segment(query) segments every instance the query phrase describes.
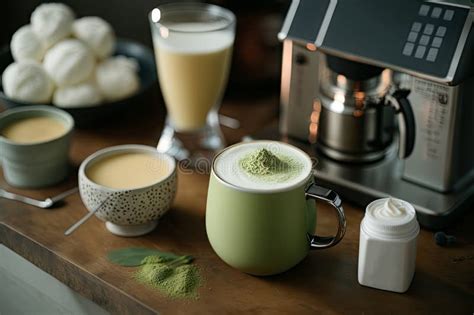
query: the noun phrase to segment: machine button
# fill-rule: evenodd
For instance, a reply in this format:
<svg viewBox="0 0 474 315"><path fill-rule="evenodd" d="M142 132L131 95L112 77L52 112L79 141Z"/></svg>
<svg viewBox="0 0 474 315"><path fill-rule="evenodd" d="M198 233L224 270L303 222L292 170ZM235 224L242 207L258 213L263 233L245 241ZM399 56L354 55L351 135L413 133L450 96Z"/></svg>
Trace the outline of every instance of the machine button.
<svg viewBox="0 0 474 315"><path fill-rule="evenodd" d="M447 27L441 26L440 26L437 28L436 35L437 36L443 37L445 34L447 29L445 28Z"/></svg>
<svg viewBox="0 0 474 315"><path fill-rule="evenodd" d="M419 42L420 45L426 45L424 46L428 45L430 38L430 36L424 35L422 35Z"/></svg>
<svg viewBox="0 0 474 315"><path fill-rule="evenodd" d="M403 50L403 55L410 56L411 56L412 53L414 48L414 44L412 43L406 43Z"/></svg>
<svg viewBox="0 0 474 315"><path fill-rule="evenodd" d="M296 64L301 65L305 65L307 63L307 59L305 55L301 54L297 54L295 59L296 63Z"/></svg>
<svg viewBox="0 0 474 315"><path fill-rule="evenodd" d="M414 32L410 32L408 36L407 41L412 42L416 42L418 35L418 33Z"/></svg>
<svg viewBox="0 0 474 315"><path fill-rule="evenodd" d="M414 22L412 25L411 31L417 32L421 31L422 25L420 22Z"/></svg>
<svg viewBox="0 0 474 315"><path fill-rule="evenodd" d="M419 13L420 16L427 16L430 9L431 8L427 5L424 5L424 4L420 6Z"/></svg>
<svg viewBox="0 0 474 315"><path fill-rule="evenodd" d="M439 47L441 46L443 39L440 37L434 37L434 38L431 45L434 47L440 48Z"/></svg>
<svg viewBox="0 0 474 315"><path fill-rule="evenodd" d="M432 62L434 62L436 59L438 53L438 49L436 48L430 48L430 49L427 55L426 60Z"/></svg>
<svg viewBox="0 0 474 315"><path fill-rule="evenodd" d="M452 10L446 10L444 15L443 19L447 21L451 21L452 20L454 15L454 11Z"/></svg>
<svg viewBox="0 0 474 315"><path fill-rule="evenodd" d="M442 9L438 7L434 7L436 8L433 8L431 15L432 18L439 18L441 16L442 10Z"/></svg>
<svg viewBox="0 0 474 315"><path fill-rule="evenodd" d="M424 30L424 34L429 35L431 35L433 33L434 29L434 25L432 24L426 24Z"/></svg>
<svg viewBox="0 0 474 315"><path fill-rule="evenodd" d="M424 46L418 46L415 53L415 58L421 59L423 58L426 51L426 47Z"/></svg>

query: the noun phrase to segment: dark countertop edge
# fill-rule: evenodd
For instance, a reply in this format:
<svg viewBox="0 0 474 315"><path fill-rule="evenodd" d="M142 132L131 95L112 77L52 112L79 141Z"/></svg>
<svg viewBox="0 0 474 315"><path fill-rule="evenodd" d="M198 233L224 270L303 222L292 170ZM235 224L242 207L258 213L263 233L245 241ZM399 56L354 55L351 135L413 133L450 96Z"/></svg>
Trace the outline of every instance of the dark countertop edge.
<svg viewBox="0 0 474 315"><path fill-rule="evenodd" d="M57 279L82 296L92 301L112 314L157 314L159 313L123 291L115 287L64 258L49 250L34 240L19 232L2 222L0 222L0 243L7 247L30 262Z"/></svg>

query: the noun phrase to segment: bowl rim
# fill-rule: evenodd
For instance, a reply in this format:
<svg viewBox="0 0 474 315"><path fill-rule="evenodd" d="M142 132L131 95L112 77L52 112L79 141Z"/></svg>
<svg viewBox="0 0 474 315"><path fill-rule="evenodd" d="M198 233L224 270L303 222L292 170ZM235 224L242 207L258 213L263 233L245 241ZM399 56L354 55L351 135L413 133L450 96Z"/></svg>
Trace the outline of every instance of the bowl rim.
<svg viewBox="0 0 474 315"><path fill-rule="evenodd" d="M176 175L177 164L175 159L169 155L158 151L155 147L137 144L123 144L125 145L120 145L103 148L89 155L80 165L78 173L78 181L84 180L88 184L99 190L113 193L140 192L154 187L168 180ZM133 188L126 188L120 189L108 187L97 183L91 180L86 174L86 170L90 165L92 163L103 158L117 154L123 153L127 153L129 152L141 152L150 153L161 159L166 161L170 167L169 174L161 179L151 184L145 186ZM79 185L80 191L82 190L81 185Z"/></svg>
<svg viewBox="0 0 474 315"><path fill-rule="evenodd" d="M59 140L63 139L72 133L75 127L75 122L73 117L66 111L60 108L46 105L28 105L30 106L25 106L13 108L8 109L0 113L0 121L4 119L9 116L20 114L24 112L39 113L44 112L52 114L57 117L60 116L65 123L66 130L61 135L51 139L44 141L28 143L17 142L9 139L4 136L0 133L0 141L7 144L12 145L24 147L49 144ZM29 118L35 117L34 115Z"/></svg>

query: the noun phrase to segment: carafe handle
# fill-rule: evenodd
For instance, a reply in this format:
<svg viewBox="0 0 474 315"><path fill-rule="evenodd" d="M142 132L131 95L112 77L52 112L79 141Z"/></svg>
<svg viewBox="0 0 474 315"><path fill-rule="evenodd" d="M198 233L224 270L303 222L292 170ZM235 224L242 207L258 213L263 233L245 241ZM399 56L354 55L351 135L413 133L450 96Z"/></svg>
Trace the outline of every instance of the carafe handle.
<svg viewBox="0 0 474 315"><path fill-rule="evenodd" d="M416 125L413 111L410 103L407 98L410 92L409 90L403 89L399 89L394 92L390 95L385 96L390 106L395 109L398 121L399 133L399 143L398 154L400 159L404 159L410 156L414 148L415 143L416 129Z"/></svg>
<svg viewBox="0 0 474 315"><path fill-rule="evenodd" d="M338 228L337 232L335 236L322 236L312 235L308 233L308 237L310 242L310 249L322 249L334 246L335 245L340 242L344 235L346 230L346 220L341 200L338 194L331 190L324 187L318 186L313 183L305 190L305 195L306 199L322 200L329 204L336 209L338 218Z"/></svg>

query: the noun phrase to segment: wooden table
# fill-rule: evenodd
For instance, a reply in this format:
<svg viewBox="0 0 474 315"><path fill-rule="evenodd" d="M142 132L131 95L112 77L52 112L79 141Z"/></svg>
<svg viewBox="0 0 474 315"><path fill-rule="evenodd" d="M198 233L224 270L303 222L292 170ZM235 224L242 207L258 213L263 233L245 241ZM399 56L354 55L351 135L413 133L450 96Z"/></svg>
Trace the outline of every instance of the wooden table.
<svg viewBox="0 0 474 315"><path fill-rule="evenodd" d="M208 176L204 174L185 174L180 171L178 193L171 212L161 220L157 229L147 236L136 238L121 238L107 232L103 223L94 217L68 238L63 235L64 230L86 213L78 195L69 197L64 206L49 210L43 210L6 200L0 200L0 242L88 298L115 314L180 313L251 313L394 314L420 313L427 314L474 314L474 211L470 211L464 219L446 231L458 237L458 245L448 248L439 247L434 243L432 231L422 230L420 234L415 279L406 294L391 293L360 286L357 281L357 267L359 226L363 213L361 209L345 204L348 226L345 238L338 246L324 251L311 252L303 262L284 274L268 277L254 277L230 268L216 256L207 240L204 223ZM170 299L134 281L131 269L110 264L106 259L108 250L130 246L141 246L194 255L205 280L197 300ZM127 123L118 123L95 130L76 131L71 155L75 167L90 154L103 147L127 143L156 144L162 123L162 113L154 107L130 117ZM222 112L242 120L242 130L223 129L229 142L237 142L243 135L255 131L276 118L277 97L267 99L227 101ZM75 186L77 178L73 175L65 183L51 188L33 191L13 189L0 178L0 187L37 198L45 198ZM331 233L336 220L327 206L321 204L318 225L319 233Z"/></svg>

